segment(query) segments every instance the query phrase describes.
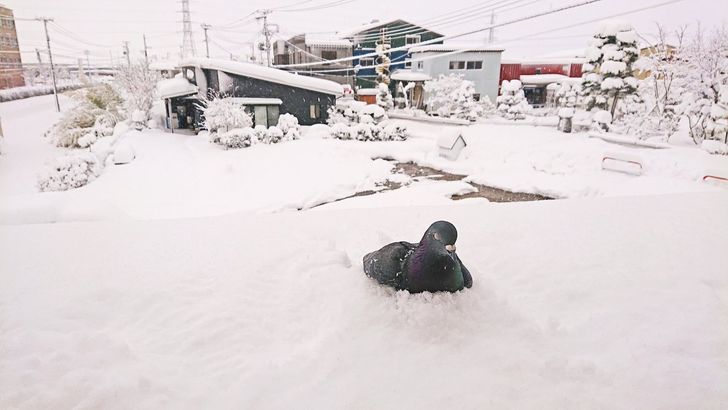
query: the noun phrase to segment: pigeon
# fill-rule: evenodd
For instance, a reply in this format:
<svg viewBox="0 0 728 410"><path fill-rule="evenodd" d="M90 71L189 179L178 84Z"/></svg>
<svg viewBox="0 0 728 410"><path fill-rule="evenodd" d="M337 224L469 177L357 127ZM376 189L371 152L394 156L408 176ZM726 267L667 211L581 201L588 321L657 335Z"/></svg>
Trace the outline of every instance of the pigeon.
<svg viewBox="0 0 728 410"><path fill-rule="evenodd" d="M381 284L412 293L431 292L456 292L472 286L472 276L457 255L455 243L457 238L457 231L454 225L446 221L439 221L432 224L427 230L419 243L399 242L394 242L364 256L363 263L365 274Z"/></svg>

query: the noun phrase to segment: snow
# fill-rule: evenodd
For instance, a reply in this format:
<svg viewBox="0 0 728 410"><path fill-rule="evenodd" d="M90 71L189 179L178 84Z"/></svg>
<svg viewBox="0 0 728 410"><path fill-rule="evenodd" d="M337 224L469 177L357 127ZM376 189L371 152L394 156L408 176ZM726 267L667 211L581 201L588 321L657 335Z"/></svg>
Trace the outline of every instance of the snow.
<svg viewBox="0 0 728 410"><path fill-rule="evenodd" d="M724 323L728 283L722 249L728 248L728 187L702 183L703 175L728 175L728 159L696 148L636 149L543 127L475 123L460 129L468 143L457 162L438 157L436 140L456 127L415 121L387 120L387 126L406 125L412 137L400 142L365 142L322 139L326 126L303 127L301 140L228 151L206 141L208 136L129 131L120 138L133 146L137 159L124 166L108 166L91 184L66 192L37 193L34 180L44 161L70 151L50 146L41 136L55 118L52 96L0 104L7 152L0 156L0 341L0 408L424 408L559 408L719 408L728 400L728 364L724 359L728 336ZM385 289L363 276L361 256L394 240L417 240L432 220L448 219L458 227L458 254L474 275L474 288L455 294L411 294ZM495 205L479 198L453 202L449 196L476 190L469 182L572 199ZM445 182L392 174L393 164L385 156L466 176L465 180ZM639 158L645 169L641 177L600 170L606 152ZM402 189L332 202L365 190L381 190L385 181L408 184Z"/></svg>
<svg viewBox="0 0 728 410"><path fill-rule="evenodd" d="M345 39L327 38L323 37L313 36L307 33L305 36L305 44L310 47L331 48L351 48L352 46L351 41Z"/></svg>
<svg viewBox="0 0 728 410"><path fill-rule="evenodd" d="M181 96L196 94L198 91L198 87L190 83L187 79L180 77L174 77L176 78L161 80L157 86L158 94L161 99L166 99Z"/></svg>
<svg viewBox="0 0 728 410"><path fill-rule="evenodd" d="M174 71L179 69L179 65L176 61L168 60L160 60L149 63L149 68L153 70L160 71Z"/></svg>
<svg viewBox="0 0 728 410"><path fill-rule="evenodd" d="M234 97L230 97L231 100L236 103L242 105L282 105L282 100L278 98L248 98Z"/></svg>
<svg viewBox="0 0 728 410"><path fill-rule="evenodd" d="M267 67L256 64L217 59L195 58L184 61L180 64L183 67L193 67L218 70L233 74L259 79L298 88L315 91L332 95L339 96L343 95L343 89L341 85L332 81L301 75L293 74L283 70Z"/></svg>
<svg viewBox="0 0 728 410"><path fill-rule="evenodd" d="M600 72L603 74L609 74L618 75L626 71L627 66L625 62L621 61L604 61L600 67Z"/></svg>
<svg viewBox="0 0 728 410"><path fill-rule="evenodd" d="M547 85L556 83L560 83L564 81L570 77L558 74L537 74L535 75L520 75L520 81L525 85Z"/></svg>
<svg viewBox="0 0 728 410"><path fill-rule="evenodd" d="M0 247L13 249L0 260L0 298L3 302L3 352L0 356L0 407L7 408L292 408L601 408L607 401L610 408L719 408L728 398L728 367L722 357L728 338L723 301L728 287L724 266L714 249L726 249L727 193L492 206L488 204L343 210L157 221L94 222L0 227ZM458 251L474 276L474 288L457 294L415 295L383 289L364 276L360 264L362 255L390 241L418 238L428 223L445 216L459 228ZM91 249L80 264L76 251ZM694 246L696 237L712 246Z"/></svg>
<svg viewBox="0 0 728 410"><path fill-rule="evenodd" d="M378 89L376 88L360 88L356 91L358 95L366 96L370 96L377 95L378 93Z"/></svg>
<svg viewBox="0 0 728 410"><path fill-rule="evenodd" d="M632 26L629 22L622 20L607 20L600 23L595 32L595 34L602 36L602 37L615 36L622 32L627 32L632 31Z"/></svg>
<svg viewBox="0 0 728 410"><path fill-rule="evenodd" d="M423 81L428 81L432 79L430 76L424 73L416 72L411 71L413 70L409 70L401 69L403 70L398 70L394 72L391 76L391 80L398 81L410 81L414 82Z"/></svg>
<svg viewBox="0 0 728 410"><path fill-rule="evenodd" d="M458 139L462 138L462 130L458 129L450 130L446 132L442 132L438 138L436 143L438 147L446 149L453 149Z"/></svg>
<svg viewBox="0 0 728 410"><path fill-rule="evenodd" d="M126 141L121 141L115 145L113 155L114 164L119 165L123 164L127 164L133 161L135 157L135 153L133 148L131 144Z"/></svg>
<svg viewBox="0 0 728 410"><path fill-rule="evenodd" d="M610 77L604 79L601 84L601 89L604 90L611 90L623 88L625 83L623 79L618 77Z"/></svg>

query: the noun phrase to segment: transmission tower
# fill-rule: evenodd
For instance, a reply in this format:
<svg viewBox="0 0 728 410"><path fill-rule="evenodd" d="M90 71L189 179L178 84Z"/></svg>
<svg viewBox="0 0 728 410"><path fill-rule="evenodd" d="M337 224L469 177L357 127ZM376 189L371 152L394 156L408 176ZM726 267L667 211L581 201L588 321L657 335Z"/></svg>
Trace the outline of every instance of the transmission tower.
<svg viewBox="0 0 728 410"><path fill-rule="evenodd" d="M182 57L194 57L196 54L193 38L192 23L190 11L189 0L181 0L182 6L183 28L183 34Z"/></svg>

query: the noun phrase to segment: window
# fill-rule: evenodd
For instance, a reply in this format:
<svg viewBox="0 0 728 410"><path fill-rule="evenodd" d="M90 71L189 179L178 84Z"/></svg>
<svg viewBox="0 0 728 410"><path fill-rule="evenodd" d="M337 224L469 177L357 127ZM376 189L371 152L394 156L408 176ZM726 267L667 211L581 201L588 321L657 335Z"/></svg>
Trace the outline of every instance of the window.
<svg viewBox="0 0 728 410"><path fill-rule="evenodd" d="M317 104L311 104L310 107L310 117L313 119L318 119L320 116L320 106Z"/></svg>
<svg viewBox="0 0 728 410"><path fill-rule="evenodd" d="M405 60L404 64L404 68L411 68L412 66L412 61L410 60Z"/></svg>
<svg viewBox="0 0 728 410"><path fill-rule="evenodd" d="M535 70L535 74L542 74L542 69L540 68L536 68Z"/></svg>
<svg viewBox="0 0 728 410"><path fill-rule="evenodd" d="M418 61L417 64L417 69L423 69L424 65L424 62L422 61Z"/></svg>
<svg viewBox="0 0 728 410"><path fill-rule="evenodd" d="M321 50L321 55L322 59L327 60L333 60L337 59L337 52L334 50L323 50L322 52Z"/></svg>
<svg viewBox="0 0 728 410"><path fill-rule="evenodd" d="M256 106L245 106L246 112L253 113L254 124L255 126L260 125L267 127L274 126L278 124L279 114L279 107L276 105L260 105Z"/></svg>
<svg viewBox="0 0 728 410"><path fill-rule="evenodd" d="M194 84L196 84L195 77L195 71L192 69L188 68L183 72L185 73L184 75L187 80Z"/></svg>
<svg viewBox="0 0 728 410"><path fill-rule="evenodd" d="M449 65L449 69L452 70L460 70L465 69L465 61L450 61Z"/></svg>
<svg viewBox="0 0 728 410"><path fill-rule="evenodd" d="M479 93L475 93L471 96L473 96L474 101L480 101L480 97L481 97Z"/></svg>
<svg viewBox="0 0 728 410"><path fill-rule="evenodd" d="M372 58L361 58L360 60L360 64L362 67L366 67L373 66L374 64L374 59Z"/></svg>
<svg viewBox="0 0 728 410"><path fill-rule="evenodd" d="M413 44L417 44L421 42L421 36L419 35L407 35L405 36L406 44L408 45Z"/></svg>
<svg viewBox="0 0 728 410"><path fill-rule="evenodd" d="M482 69L482 61L468 61L467 63L467 67L465 67L469 70L478 70Z"/></svg>

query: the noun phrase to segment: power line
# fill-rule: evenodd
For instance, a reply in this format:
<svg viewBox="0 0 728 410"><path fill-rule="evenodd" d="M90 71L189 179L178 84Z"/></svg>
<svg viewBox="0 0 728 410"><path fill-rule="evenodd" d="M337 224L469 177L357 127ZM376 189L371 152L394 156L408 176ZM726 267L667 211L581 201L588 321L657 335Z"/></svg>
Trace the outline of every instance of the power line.
<svg viewBox="0 0 728 410"><path fill-rule="evenodd" d="M457 38L489 30L492 27L498 28L545 16L588 5L599 2L604 0L588 0L558 8L524 17L518 18L502 23L477 29L454 35L446 36L433 39L411 45L407 45L390 49L389 52L400 51L405 51L411 48L436 43L455 38ZM375 51L374 53L367 53L362 55L349 57L329 61L329 63L347 61L351 61L366 57L374 57L378 55ZM298 64L278 65L277 68L302 67L315 65L319 65L322 63L302 63ZM683 1L681 0L671 0L674 1Z"/></svg>

